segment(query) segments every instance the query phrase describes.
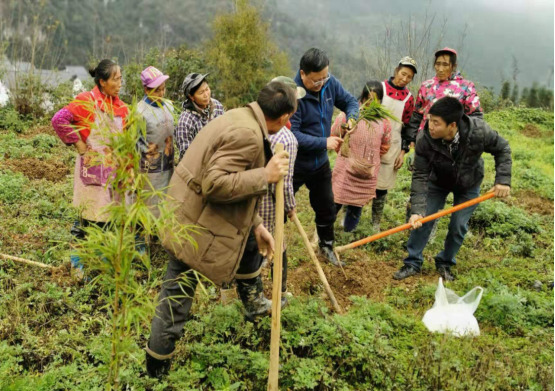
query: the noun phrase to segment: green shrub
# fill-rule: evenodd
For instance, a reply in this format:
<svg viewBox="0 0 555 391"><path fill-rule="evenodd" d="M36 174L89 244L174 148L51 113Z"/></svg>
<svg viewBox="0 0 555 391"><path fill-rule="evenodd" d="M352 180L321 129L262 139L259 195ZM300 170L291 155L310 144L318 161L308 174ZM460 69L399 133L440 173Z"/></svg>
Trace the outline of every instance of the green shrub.
<svg viewBox="0 0 555 391"><path fill-rule="evenodd" d="M540 232L541 220L536 216L531 216L521 209L516 207L512 207L500 201L489 201L481 204L474 212L469 222L469 226L485 232L487 236L492 237L496 236L506 238L521 235L524 233L531 234L535 234Z"/></svg>
<svg viewBox="0 0 555 391"><path fill-rule="evenodd" d="M37 134L32 140L32 145L38 153L52 153L52 148L56 146L59 142L58 138L52 135L46 134Z"/></svg>
<svg viewBox="0 0 555 391"><path fill-rule="evenodd" d="M14 204L24 199L24 189L28 182L28 180L23 174L19 173L12 173L10 170L4 173L0 173L0 202L8 204Z"/></svg>
<svg viewBox="0 0 555 391"><path fill-rule="evenodd" d="M0 108L0 129L3 129L13 131L20 133L25 129L27 129L31 124L30 118L25 115L20 115L14 107L10 105Z"/></svg>
<svg viewBox="0 0 555 391"><path fill-rule="evenodd" d="M526 299L518 293L510 293L508 288L496 293L485 293L481 302L479 311L476 315L478 320L488 322L508 334L513 334L520 331L524 325L524 321L526 317L525 310Z"/></svg>
<svg viewBox="0 0 555 391"><path fill-rule="evenodd" d="M517 171L515 176L517 188L529 189L533 189L538 191L541 195L547 197L545 198L553 199L553 179L548 177L536 168L532 168L532 167Z"/></svg>

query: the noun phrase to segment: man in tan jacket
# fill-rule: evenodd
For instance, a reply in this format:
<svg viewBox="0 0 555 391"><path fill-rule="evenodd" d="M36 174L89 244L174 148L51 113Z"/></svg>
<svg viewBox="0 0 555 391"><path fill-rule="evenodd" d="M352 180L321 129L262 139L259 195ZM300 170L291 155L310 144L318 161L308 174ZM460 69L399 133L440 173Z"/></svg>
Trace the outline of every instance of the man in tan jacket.
<svg viewBox="0 0 555 391"><path fill-rule="evenodd" d="M180 338L192 304L197 281L192 274L193 269L198 271L218 285L231 282L234 277L237 281L237 289L249 319L270 312L271 302L264 297L260 275L262 256L271 257L274 250L274 240L262 223L257 211L261 196L267 192L268 184L275 183L288 171L288 155L285 151L272 156L268 135L278 132L290 119L297 107L296 94L292 88L280 82L272 82L261 90L257 100L243 108L232 110L208 123L197 135L172 176L168 193L173 199L176 216L181 223L199 227L192 236L197 245L176 240L169 230L161 234L162 243L170 255L170 259L151 328L151 334L146 350L146 364L148 374L153 377L159 377L168 372L176 341Z"/></svg>

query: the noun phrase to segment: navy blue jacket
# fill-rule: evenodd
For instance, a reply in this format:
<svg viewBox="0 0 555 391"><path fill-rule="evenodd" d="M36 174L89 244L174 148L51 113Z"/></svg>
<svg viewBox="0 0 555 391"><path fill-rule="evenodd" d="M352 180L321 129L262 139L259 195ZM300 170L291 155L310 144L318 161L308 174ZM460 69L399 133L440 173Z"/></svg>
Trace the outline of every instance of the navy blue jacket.
<svg viewBox="0 0 555 391"><path fill-rule="evenodd" d="M298 140L299 147L295 165L295 173L300 172L305 173L313 171L319 168L328 161L327 148L327 139L330 135L332 118L334 106L346 113L347 118L358 118L358 102L350 93L343 88L341 83L332 74L319 93L319 99L307 91L306 96L298 101L298 109L291 119L291 130ZM296 84L306 89L301 80L300 71L295 78Z"/></svg>

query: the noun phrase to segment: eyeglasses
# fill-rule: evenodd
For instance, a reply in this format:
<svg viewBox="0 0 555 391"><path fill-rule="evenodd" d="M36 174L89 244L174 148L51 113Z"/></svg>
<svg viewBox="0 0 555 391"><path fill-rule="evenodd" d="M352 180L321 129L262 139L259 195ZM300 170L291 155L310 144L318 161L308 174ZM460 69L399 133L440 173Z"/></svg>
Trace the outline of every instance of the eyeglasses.
<svg viewBox="0 0 555 391"><path fill-rule="evenodd" d="M331 77L331 76L329 73L328 76L326 78L316 81L312 81L314 80L310 79L313 85L313 86L317 87L325 84Z"/></svg>

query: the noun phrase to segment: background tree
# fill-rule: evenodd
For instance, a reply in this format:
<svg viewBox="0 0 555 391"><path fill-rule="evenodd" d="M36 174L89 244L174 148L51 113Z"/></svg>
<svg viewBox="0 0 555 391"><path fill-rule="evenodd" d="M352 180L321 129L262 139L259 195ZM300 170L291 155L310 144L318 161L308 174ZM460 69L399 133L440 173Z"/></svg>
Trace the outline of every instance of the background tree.
<svg viewBox="0 0 555 391"><path fill-rule="evenodd" d="M512 93L510 98L514 105L517 105L518 103L519 93L519 89L517 84L515 83L513 86Z"/></svg>
<svg viewBox="0 0 555 391"><path fill-rule="evenodd" d="M553 110L553 90L550 89L543 86L542 87L538 89L538 100L539 106L537 107L540 107L544 109Z"/></svg>
<svg viewBox="0 0 555 391"><path fill-rule="evenodd" d="M166 83L166 98L176 102L182 101L183 97L181 86L186 75L193 72L212 72L212 69L207 68L204 58L204 53L196 49L192 49L184 44L177 48L171 48L164 51L157 47L151 48L143 58L130 62L123 67L124 88L120 96L125 102L130 103L135 99L139 99L143 96L144 90L140 78L140 72L148 66L155 66L170 77ZM219 99L220 97L213 93L214 96Z"/></svg>
<svg viewBox="0 0 555 391"><path fill-rule="evenodd" d="M511 88L510 83L508 80L505 80L502 85L501 92L501 98L502 100L506 100L509 99L510 92Z"/></svg>
<svg viewBox="0 0 555 391"><path fill-rule="evenodd" d="M537 82L534 82L531 88L530 88L526 103L528 107L539 107L539 100L538 93L539 87Z"/></svg>
<svg viewBox="0 0 555 391"><path fill-rule="evenodd" d="M291 73L286 54L278 49L270 36L269 25L263 22L258 10L246 0L239 0L236 4L236 9L231 13L217 17L213 24L214 37L207 45L207 63L216 70L218 78L214 90L222 95L222 103L227 107L236 107L255 99L260 89L272 78L282 74L287 75Z"/></svg>
<svg viewBox="0 0 555 391"><path fill-rule="evenodd" d="M520 102L524 104L528 104L528 98L530 91L530 89L526 87L522 90L522 92Z"/></svg>

